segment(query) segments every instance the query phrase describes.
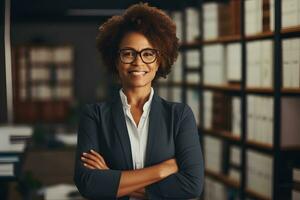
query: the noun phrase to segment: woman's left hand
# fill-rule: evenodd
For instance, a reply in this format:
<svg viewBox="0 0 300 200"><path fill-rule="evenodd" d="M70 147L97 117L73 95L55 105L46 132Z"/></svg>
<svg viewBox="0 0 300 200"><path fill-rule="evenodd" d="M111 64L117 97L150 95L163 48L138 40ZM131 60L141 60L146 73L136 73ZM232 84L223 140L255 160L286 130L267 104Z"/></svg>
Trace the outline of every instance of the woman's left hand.
<svg viewBox="0 0 300 200"><path fill-rule="evenodd" d="M91 150L87 153L84 152L81 157L82 163L83 161L84 166L90 169L96 169L105 170L109 169L105 162L105 161L101 155L95 151L93 150Z"/></svg>

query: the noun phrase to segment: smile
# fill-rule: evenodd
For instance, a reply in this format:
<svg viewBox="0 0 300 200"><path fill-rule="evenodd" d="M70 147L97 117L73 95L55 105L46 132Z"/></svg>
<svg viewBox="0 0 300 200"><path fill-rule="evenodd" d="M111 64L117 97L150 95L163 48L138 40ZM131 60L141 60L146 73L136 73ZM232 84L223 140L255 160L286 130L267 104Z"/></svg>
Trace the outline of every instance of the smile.
<svg viewBox="0 0 300 200"><path fill-rule="evenodd" d="M149 72L143 71L131 71L128 73L136 76L141 76L146 74L147 73Z"/></svg>

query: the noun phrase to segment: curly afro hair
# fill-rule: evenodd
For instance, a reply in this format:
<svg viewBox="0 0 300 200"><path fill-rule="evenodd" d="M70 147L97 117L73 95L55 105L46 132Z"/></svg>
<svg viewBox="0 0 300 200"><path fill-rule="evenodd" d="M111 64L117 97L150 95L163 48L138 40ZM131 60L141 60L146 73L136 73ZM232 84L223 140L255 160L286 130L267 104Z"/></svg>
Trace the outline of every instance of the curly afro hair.
<svg viewBox="0 0 300 200"><path fill-rule="evenodd" d="M155 7L152 7L145 3L141 3L130 6L122 15L113 16L100 26L96 40L97 42L97 48L99 51L105 64L110 72L117 73L117 68L116 64L118 59L118 52L120 43L123 37L129 32L138 32L144 35L154 47L160 51L159 60L160 65L155 78L162 77L166 78L167 74L171 72L171 67L177 59L178 53L179 41L176 35L176 26L170 17L161 10Z"/></svg>

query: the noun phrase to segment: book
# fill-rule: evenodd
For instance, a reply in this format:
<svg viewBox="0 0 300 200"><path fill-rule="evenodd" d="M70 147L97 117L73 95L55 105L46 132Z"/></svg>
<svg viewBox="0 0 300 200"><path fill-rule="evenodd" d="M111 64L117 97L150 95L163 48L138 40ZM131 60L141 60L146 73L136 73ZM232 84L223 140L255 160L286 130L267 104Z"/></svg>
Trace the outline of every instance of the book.
<svg viewBox="0 0 300 200"><path fill-rule="evenodd" d="M196 8L192 7L188 7L185 9L186 19L186 41L189 42L190 42L201 39L200 38L200 32L199 15L199 10Z"/></svg>
<svg viewBox="0 0 300 200"><path fill-rule="evenodd" d="M223 184L217 181L206 176L205 178L204 191L205 189L204 195L204 199L207 200L227 200L227 193L226 186Z"/></svg>
<svg viewBox="0 0 300 200"><path fill-rule="evenodd" d="M242 64L241 55L241 44L239 43L233 43L226 45L225 49L226 55L226 66L227 73L226 71L227 77L227 82L237 82L241 81L241 62Z"/></svg>
<svg viewBox="0 0 300 200"><path fill-rule="evenodd" d="M246 169L247 169L246 173L247 177L246 186L247 188L252 190L259 194L261 194L267 197L268 198L272 198L273 175L273 157L269 155L257 152L257 151L252 150L248 150L246 153Z"/></svg>
<svg viewBox="0 0 300 200"><path fill-rule="evenodd" d="M203 142L204 144L204 154L205 164L205 168L215 172L218 173L222 173L222 166L223 168L222 161L223 163L222 156L223 142L221 139L205 135L204 138Z"/></svg>
<svg viewBox="0 0 300 200"><path fill-rule="evenodd" d="M215 39L219 36L218 29L219 25L218 24L218 5L219 7L218 3L212 2L207 3L203 4L203 38L206 40Z"/></svg>

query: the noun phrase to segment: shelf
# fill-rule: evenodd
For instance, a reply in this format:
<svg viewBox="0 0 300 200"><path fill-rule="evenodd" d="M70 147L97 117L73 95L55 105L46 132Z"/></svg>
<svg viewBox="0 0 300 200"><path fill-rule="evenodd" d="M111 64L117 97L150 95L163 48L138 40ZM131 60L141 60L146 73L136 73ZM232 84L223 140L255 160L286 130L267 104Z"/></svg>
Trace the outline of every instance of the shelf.
<svg viewBox="0 0 300 200"><path fill-rule="evenodd" d="M191 49L200 48L202 44L200 41L195 41L191 42L184 42L180 43L180 49Z"/></svg>
<svg viewBox="0 0 300 200"><path fill-rule="evenodd" d="M205 174L214 179L220 182L221 182L226 185L233 188L239 189L240 185L237 181L233 180L227 176L213 171L208 169L205 169Z"/></svg>
<svg viewBox="0 0 300 200"><path fill-rule="evenodd" d="M157 86L170 87L180 87L184 84L181 82L158 82L154 84Z"/></svg>
<svg viewBox="0 0 300 200"><path fill-rule="evenodd" d="M293 26L295 27L291 27L283 28L281 31L282 34L299 33L300 33L300 26Z"/></svg>
<svg viewBox="0 0 300 200"><path fill-rule="evenodd" d="M255 87L247 87L246 90L247 93L260 94L265 94L269 95L273 94L274 91L273 88L269 88Z"/></svg>
<svg viewBox="0 0 300 200"><path fill-rule="evenodd" d="M269 32L265 32L252 35L247 35L246 34L245 39L249 41L253 40L264 39L272 38L274 35L275 34L271 31L267 31Z"/></svg>
<svg viewBox="0 0 300 200"><path fill-rule="evenodd" d="M269 198L252 190L251 189L247 189L245 190L247 195L256 199L261 200L271 200L271 198Z"/></svg>
<svg viewBox="0 0 300 200"><path fill-rule="evenodd" d="M284 88L281 90L282 94L287 95L300 95L300 88Z"/></svg>
<svg viewBox="0 0 300 200"><path fill-rule="evenodd" d="M273 153L273 145L269 144L256 141L251 140L247 140L246 143L248 148L255 149L253 150L261 151L267 153Z"/></svg>
<svg viewBox="0 0 300 200"><path fill-rule="evenodd" d="M241 140L240 136L237 136L232 133L228 131L212 130L204 129L200 129L202 130L204 134L220 137L226 139L230 141L236 142L240 142Z"/></svg>
<svg viewBox="0 0 300 200"><path fill-rule="evenodd" d="M202 85L202 88L208 90L224 91L225 92L240 92L241 90L241 86L239 84L235 84L219 85L209 85L205 84L207 85Z"/></svg>
<svg viewBox="0 0 300 200"><path fill-rule="evenodd" d="M73 82L72 80L57 80L54 85L54 87L59 86L72 86ZM29 82L28 80L28 84L33 85L49 85L51 81L49 80L30 80Z"/></svg>
<svg viewBox="0 0 300 200"><path fill-rule="evenodd" d="M239 35L233 35L231 36L223 36L215 39L205 40L201 43L204 44L211 44L224 43L228 43L239 42L241 40L241 36Z"/></svg>

